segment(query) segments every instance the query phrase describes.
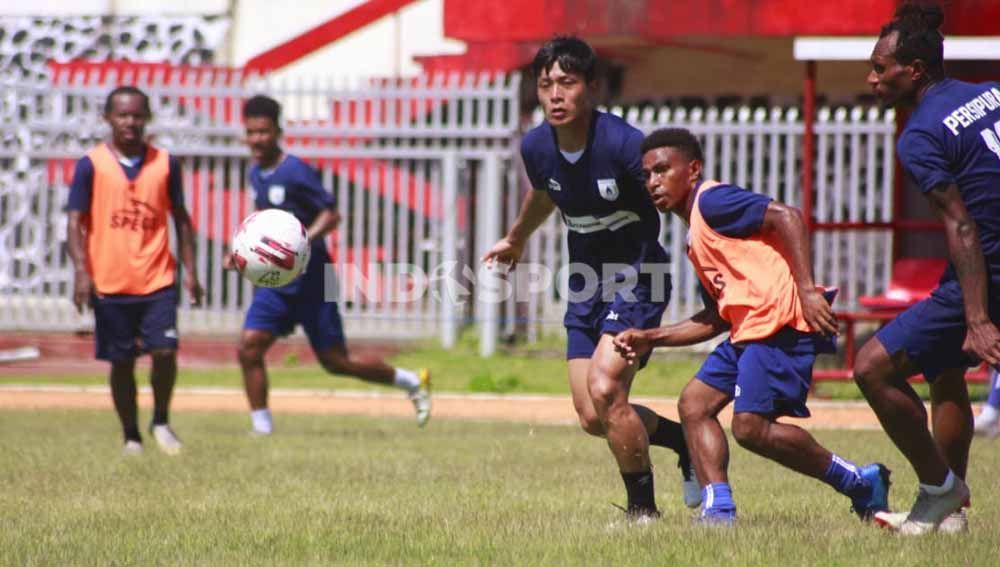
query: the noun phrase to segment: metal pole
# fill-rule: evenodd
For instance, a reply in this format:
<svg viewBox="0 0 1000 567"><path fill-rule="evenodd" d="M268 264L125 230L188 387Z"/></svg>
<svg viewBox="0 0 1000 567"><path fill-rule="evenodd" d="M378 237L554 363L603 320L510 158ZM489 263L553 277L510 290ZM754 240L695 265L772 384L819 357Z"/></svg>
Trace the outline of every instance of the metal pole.
<svg viewBox="0 0 1000 567"><path fill-rule="evenodd" d="M484 253L501 237L500 216L502 212L499 157L495 154L490 154L484 161L482 190L478 195L476 207L477 211L476 218L478 227L476 249L478 253ZM480 357L488 357L493 355L497 346L499 331L499 307L501 299L500 291L502 282L500 273L495 269L480 269L476 271L484 276L476 285L476 298L478 303L480 339Z"/></svg>
<svg viewBox="0 0 1000 567"><path fill-rule="evenodd" d="M456 300L457 288L455 269L458 261L457 240L457 212L454 207L458 194L458 158L454 152L448 152L442 160L443 190L441 205L442 230L441 257L443 270L440 288L440 338L443 348L453 348L457 341Z"/></svg>
<svg viewBox="0 0 1000 567"><path fill-rule="evenodd" d="M814 125L815 115L815 100L816 62L811 60L806 62L806 72L804 82L804 99L803 104L804 122L802 168L802 209L810 234L813 230L814 224L813 206L815 135Z"/></svg>

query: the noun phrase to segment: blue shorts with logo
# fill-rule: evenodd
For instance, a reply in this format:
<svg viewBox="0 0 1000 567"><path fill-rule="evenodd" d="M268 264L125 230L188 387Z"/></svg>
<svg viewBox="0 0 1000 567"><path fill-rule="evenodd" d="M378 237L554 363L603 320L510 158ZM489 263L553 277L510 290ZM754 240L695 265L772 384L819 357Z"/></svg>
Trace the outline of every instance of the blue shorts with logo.
<svg viewBox="0 0 1000 567"><path fill-rule="evenodd" d="M96 358L113 362L126 360L154 350L176 350L178 346L177 317L178 291L173 285L145 295L116 295L92 296L90 302L95 318L95 342Z"/></svg>
<svg viewBox="0 0 1000 567"><path fill-rule="evenodd" d="M806 417L810 415L806 402L811 383L813 366L817 354L835 352L834 340L815 333L804 333L789 326L767 339L737 343L726 340L713 351L696 374L696 378L734 399L734 413L746 412L774 416Z"/></svg>
<svg viewBox="0 0 1000 567"><path fill-rule="evenodd" d="M876 337L890 355L903 351L923 373L927 381L931 382L941 373L949 369L973 367L979 361L961 351L967 329L961 289L958 280L948 280L943 282L932 292L931 296L906 310L876 333ZM1000 285L993 283L989 294L990 302L989 308L991 320L1000 323Z"/></svg>
<svg viewBox="0 0 1000 567"><path fill-rule="evenodd" d="M568 311L564 321L567 333L567 359L591 358L602 335L607 334L615 335L629 328L648 329L659 327L671 293L671 282L667 274L664 289L665 295L662 301L654 301L650 289L646 286L639 285L632 290L631 297L616 292L611 302L596 302L589 307L589 313L581 317L578 303L575 312ZM640 368L645 366L649 358L649 353L640 359Z"/></svg>
<svg viewBox="0 0 1000 567"><path fill-rule="evenodd" d="M289 293L270 288L257 288L245 318L244 329L267 331L277 336L284 336L292 333L296 324L301 325L315 351L321 351L345 343L342 321L336 303L325 301L321 290L317 293L304 290L294 293Z"/></svg>

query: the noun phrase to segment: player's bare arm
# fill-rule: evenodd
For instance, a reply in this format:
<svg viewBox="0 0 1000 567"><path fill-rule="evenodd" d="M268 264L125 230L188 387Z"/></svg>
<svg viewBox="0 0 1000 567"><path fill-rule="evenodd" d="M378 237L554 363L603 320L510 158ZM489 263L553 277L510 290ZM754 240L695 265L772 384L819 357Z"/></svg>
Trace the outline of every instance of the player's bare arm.
<svg viewBox="0 0 1000 567"><path fill-rule="evenodd" d="M172 213L174 219L176 232L178 236L180 257L184 270L183 285L190 295L192 300L192 304L196 306L200 305L203 297L203 289L198 279L195 260L194 231L189 215L185 207L175 204Z"/></svg>
<svg viewBox="0 0 1000 567"><path fill-rule="evenodd" d="M937 186L926 195L934 211L943 222L951 260L956 270L962 293L968 330L963 349L992 364L1000 363L1000 333L990 319L987 309L987 280L984 260L975 222L969 214L955 184Z"/></svg>
<svg viewBox="0 0 1000 567"><path fill-rule="evenodd" d="M768 206L761 229L765 231L776 231L786 246L786 251L789 256L789 264L799 295L805 319L814 331L834 336L838 331L838 323L832 308L821 292L816 288L813 277L809 235L802 214L799 210L773 200Z"/></svg>
<svg viewBox="0 0 1000 567"><path fill-rule="evenodd" d="M686 320L660 328L644 330L636 329L628 329L618 334L614 340L616 351L632 364L656 347L674 347L687 346L700 343L715 337L729 329L729 323L722 319L717 310L713 306L704 309Z"/></svg>
<svg viewBox="0 0 1000 567"><path fill-rule="evenodd" d="M81 219L81 211L71 210L68 214L67 237L69 255L74 266L74 279L73 302L77 309L81 314L87 305L90 297L93 292L93 282L86 268L86 235Z"/></svg>
<svg viewBox="0 0 1000 567"><path fill-rule="evenodd" d="M307 229L307 239L311 242L324 237L339 224L340 218L339 213L332 209L327 208L320 211L313 223Z"/></svg>
<svg viewBox="0 0 1000 567"><path fill-rule="evenodd" d="M545 221L555 208L555 204L546 192L541 190L532 190L523 203L517 219L507 235L495 244L480 260L485 263L497 261L508 265L512 267L518 262L523 252L525 243L532 233Z"/></svg>

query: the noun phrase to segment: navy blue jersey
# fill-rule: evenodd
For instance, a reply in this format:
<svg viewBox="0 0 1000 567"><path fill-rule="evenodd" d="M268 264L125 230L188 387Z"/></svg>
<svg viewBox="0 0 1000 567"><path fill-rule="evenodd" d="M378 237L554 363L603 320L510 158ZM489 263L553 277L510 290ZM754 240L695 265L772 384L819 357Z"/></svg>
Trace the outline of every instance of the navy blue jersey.
<svg viewBox="0 0 1000 567"><path fill-rule="evenodd" d="M746 238L759 232L764 220L767 208L771 201L770 197L729 184L722 184L703 191L699 197L699 209L707 224L715 231L724 236L735 238Z"/></svg>
<svg viewBox="0 0 1000 567"><path fill-rule="evenodd" d="M67 209L86 213L90 211L93 188L94 170L93 164L89 156L83 156L76 164L70 187ZM168 161L168 194L173 208L184 205L182 189L181 169L178 159L170 154ZM119 160L126 177L131 181L138 177L146 156L144 152L139 158L130 162Z"/></svg>
<svg viewBox="0 0 1000 567"><path fill-rule="evenodd" d="M286 155L285 159L272 170L263 170L256 164L252 165L249 172L249 179L254 192L254 203L257 210L277 208L291 213L308 229L323 209L332 209L335 205L335 198L323 187L318 171L293 155ZM311 257L304 276L283 287L277 289L283 292L296 293L307 288L312 292L321 292L322 288L324 265L330 260L324 239L318 238L312 244Z"/></svg>
<svg viewBox="0 0 1000 567"><path fill-rule="evenodd" d="M569 162L559 150L556 132L550 124L544 123L529 131L522 141L521 152L526 171L534 189L546 191L559 209L568 230L569 263L588 265L603 281L606 267L616 264L632 266L639 272L643 264L667 264L670 258L659 242L660 216L644 188L645 178L641 164L642 133L614 115L594 111L583 155L574 163ZM572 312L585 319L597 312L603 282L591 300L568 306L567 324L571 324ZM575 293L584 289L584 278L571 272L569 286ZM640 275L639 283L649 278Z"/></svg>
<svg viewBox="0 0 1000 567"><path fill-rule="evenodd" d="M993 281L1000 282L1000 83L973 84L950 79L946 79L930 87L911 116L897 144L897 153L907 173L925 194L936 187L956 184L967 209L976 223L983 252ZM949 268L944 280L955 279L954 268Z"/></svg>

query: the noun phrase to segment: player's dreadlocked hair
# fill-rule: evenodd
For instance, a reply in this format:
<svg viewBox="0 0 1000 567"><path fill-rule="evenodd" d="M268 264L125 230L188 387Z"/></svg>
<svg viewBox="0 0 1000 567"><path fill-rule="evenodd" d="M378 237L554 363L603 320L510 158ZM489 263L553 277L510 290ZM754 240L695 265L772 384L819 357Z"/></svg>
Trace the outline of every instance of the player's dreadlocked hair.
<svg viewBox="0 0 1000 567"><path fill-rule="evenodd" d="M698 140L689 130L681 128L665 128L652 131L643 141L640 148L642 154L654 149L665 147L673 148L682 152L690 160L696 160L704 162L702 147Z"/></svg>
<svg viewBox="0 0 1000 567"><path fill-rule="evenodd" d="M243 118L258 117L270 118L276 126L280 126L280 119L281 107L279 103L272 98L261 95L255 95L246 101L243 107Z"/></svg>
<svg viewBox="0 0 1000 567"><path fill-rule="evenodd" d="M943 22L944 16L941 6L925 3L908 2L898 7L892 20L881 28L880 38L895 32L898 33L894 57L900 64L908 65L918 58L926 64L930 76L937 78L944 77L943 56L943 37L939 29Z"/></svg>
<svg viewBox="0 0 1000 567"><path fill-rule="evenodd" d="M557 61L564 73L577 73L583 76L588 83L594 80L596 75L597 57L590 45L575 36L557 36L542 46L534 58L531 68L535 77L539 77L543 71L549 72Z"/></svg>

